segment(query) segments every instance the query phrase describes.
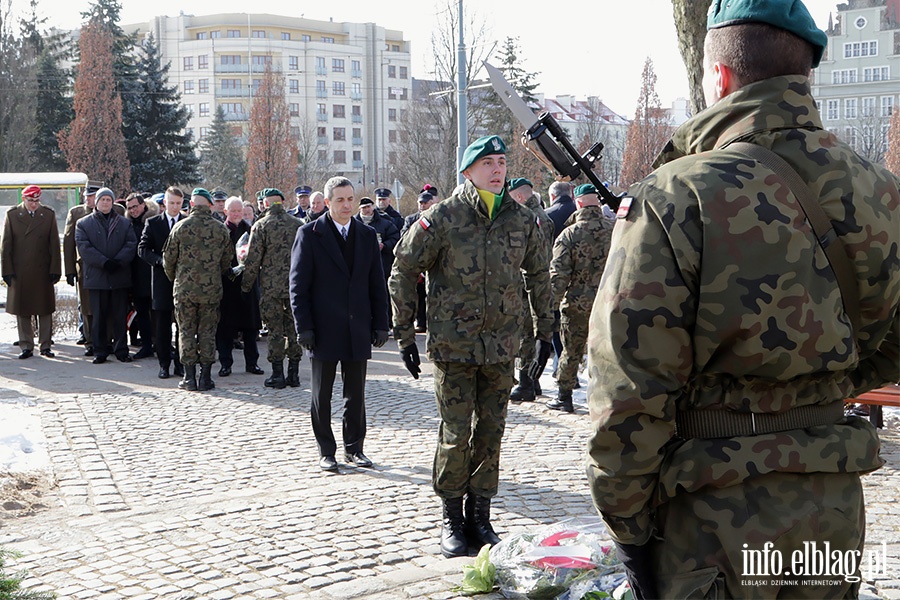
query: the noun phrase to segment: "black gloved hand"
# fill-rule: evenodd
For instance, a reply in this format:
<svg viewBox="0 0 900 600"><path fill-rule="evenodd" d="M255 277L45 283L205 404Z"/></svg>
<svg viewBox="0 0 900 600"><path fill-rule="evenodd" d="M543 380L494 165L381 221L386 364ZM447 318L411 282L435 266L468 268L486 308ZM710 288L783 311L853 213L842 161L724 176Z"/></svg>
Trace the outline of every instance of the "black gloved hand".
<svg viewBox="0 0 900 600"><path fill-rule="evenodd" d="M71 286L75 286L76 280L76 275L74 274L67 274L66 276L66 280L67 284Z"/></svg>
<svg viewBox="0 0 900 600"><path fill-rule="evenodd" d="M623 544L616 542L617 556L625 568L628 580L633 592L635 600L647 600L660 598L652 566L650 546L647 544L639 546L637 545Z"/></svg>
<svg viewBox="0 0 900 600"><path fill-rule="evenodd" d="M300 345L308 351L314 350L315 346L315 332L312 330L307 330L298 333L298 341Z"/></svg>
<svg viewBox="0 0 900 600"><path fill-rule="evenodd" d="M60 281L62 275L58 274L51 273L49 276L51 283L55 285L56 283Z"/></svg>
<svg viewBox="0 0 900 600"><path fill-rule="evenodd" d="M376 348L381 348L387 341L389 336L389 332L385 330L374 330L372 337L372 345Z"/></svg>
<svg viewBox="0 0 900 600"><path fill-rule="evenodd" d="M528 374L531 379L539 379L545 368L553 349L551 342L540 340L536 340L536 357L529 368Z"/></svg>
<svg viewBox="0 0 900 600"><path fill-rule="evenodd" d="M414 379L418 379L421 371L420 366L421 363L418 351L417 345L413 343L401 349L401 356L407 369L414 378Z"/></svg>
<svg viewBox="0 0 900 600"><path fill-rule="evenodd" d="M5 283L9 286L14 279L15 279L15 275L3 275L2 278Z"/></svg>
<svg viewBox="0 0 900 600"><path fill-rule="evenodd" d="M103 270L112 273L118 270L120 266L118 261L114 259L107 259L103 265Z"/></svg>

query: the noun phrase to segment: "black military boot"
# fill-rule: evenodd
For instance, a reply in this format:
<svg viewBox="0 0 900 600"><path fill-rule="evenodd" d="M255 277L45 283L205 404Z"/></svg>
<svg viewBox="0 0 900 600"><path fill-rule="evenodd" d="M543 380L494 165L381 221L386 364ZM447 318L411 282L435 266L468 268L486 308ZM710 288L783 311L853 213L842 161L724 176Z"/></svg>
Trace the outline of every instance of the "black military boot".
<svg viewBox="0 0 900 600"><path fill-rule="evenodd" d="M490 522L490 510L491 498L479 496L469 493L466 498L465 505L465 520L466 524L465 531L468 542L477 552L486 544L493 546L500 542L500 538L494 531Z"/></svg>
<svg viewBox="0 0 900 600"><path fill-rule="evenodd" d="M300 387L299 372L299 360L289 360L286 381L287 386L294 387Z"/></svg>
<svg viewBox="0 0 900 600"><path fill-rule="evenodd" d="M515 402L533 402L535 399L534 381L530 378L525 369L519 369L518 374L518 384L510 391L510 401Z"/></svg>
<svg viewBox="0 0 900 600"><path fill-rule="evenodd" d="M276 361L271 363L272 367L272 375L263 382L266 387L272 387L277 389L281 389L285 388L287 384L283 369L283 361Z"/></svg>
<svg viewBox="0 0 900 600"><path fill-rule="evenodd" d="M215 385L211 377L212 368L212 364L201 364L200 374L197 389L200 391L205 391L214 389Z"/></svg>
<svg viewBox="0 0 900 600"><path fill-rule="evenodd" d="M547 407L554 410L564 411L570 413L574 412L572 397L572 390L559 390L558 397L554 400L547 403Z"/></svg>
<svg viewBox="0 0 900 600"><path fill-rule="evenodd" d="M178 387L188 391L197 391L198 389L196 378L196 364L192 365L183 365L184 373L184 379L178 383Z"/></svg>
<svg viewBox="0 0 900 600"><path fill-rule="evenodd" d="M468 555L468 545L465 530L465 522L463 514L463 498L443 498L443 516L440 542L441 554L445 557L450 558Z"/></svg>

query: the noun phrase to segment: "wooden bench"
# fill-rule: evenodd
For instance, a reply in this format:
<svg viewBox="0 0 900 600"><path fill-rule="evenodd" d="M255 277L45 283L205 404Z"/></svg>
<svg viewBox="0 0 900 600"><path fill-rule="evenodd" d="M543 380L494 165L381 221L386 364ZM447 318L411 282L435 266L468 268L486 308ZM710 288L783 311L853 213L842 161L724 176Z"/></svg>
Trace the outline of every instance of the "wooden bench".
<svg viewBox="0 0 900 600"><path fill-rule="evenodd" d="M891 385L885 387L867 392L855 398L848 399L844 402L855 404L864 404L869 406L869 418L871 423L879 428L883 427L883 406L896 407L900 407L900 386L896 385Z"/></svg>

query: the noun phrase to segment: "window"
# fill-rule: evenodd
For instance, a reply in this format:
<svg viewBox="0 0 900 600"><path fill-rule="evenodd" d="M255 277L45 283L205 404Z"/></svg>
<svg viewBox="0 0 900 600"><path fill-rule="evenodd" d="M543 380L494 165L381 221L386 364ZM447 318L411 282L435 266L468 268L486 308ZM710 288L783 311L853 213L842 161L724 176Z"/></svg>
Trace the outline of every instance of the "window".
<svg viewBox="0 0 900 600"><path fill-rule="evenodd" d="M358 151L353 151L353 155L352 153L354 163L358 163L362 161L361 152L361 151L356 150Z"/></svg>
<svg viewBox="0 0 900 600"><path fill-rule="evenodd" d="M357 105L353 105L351 108L351 114L354 116L360 116L361 118L361 106Z"/></svg>
<svg viewBox="0 0 900 600"><path fill-rule="evenodd" d="M839 117L839 100L832 100L830 99L826 101L826 120L837 120Z"/></svg>
<svg viewBox="0 0 900 600"><path fill-rule="evenodd" d="M388 65L388 78L396 78L397 75L396 70L397 72L396 66L392 65Z"/></svg>
<svg viewBox="0 0 900 600"><path fill-rule="evenodd" d="M405 100L409 99L408 98L408 88L403 87L401 92L400 99Z"/></svg>
<svg viewBox="0 0 900 600"><path fill-rule="evenodd" d="M185 106L187 110L189 115L192 117L194 114L194 105L192 104L187 104L183 106Z"/></svg>
<svg viewBox="0 0 900 600"><path fill-rule="evenodd" d="M342 150L334 150L334 164L346 164L346 151Z"/></svg>
<svg viewBox="0 0 900 600"><path fill-rule="evenodd" d="M317 116L317 120L322 121L327 121L327 117L326 106L324 103L318 103L317 106L317 110L316 112Z"/></svg>
<svg viewBox="0 0 900 600"><path fill-rule="evenodd" d="M832 84L840 84L857 83L857 69L846 69L844 70L837 70L832 72Z"/></svg>
<svg viewBox="0 0 900 600"><path fill-rule="evenodd" d="M241 65L241 55L220 55L220 64L225 65Z"/></svg>
<svg viewBox="0 0 900 600"><path fill-rule="evenodd" d="M875 97L868 97L862 99L862 109L861 116L866 117L871 117L875 115Z"/></svg>
<svg viewBox="0 0 900 600"><path fill-rule="evenodd" d="M241 79L221 79L221 88L224 90L235 90L241 88Z"/></svg>
<svg viewBox="0 0 900 600"><path fill-rule="evenodd" d="M302 34L301 37L301 41L306 42L310 42L311 40L311 36L307 34Z"/></svg>
<svg viewBox="0 0 900 600"><path fill-rule="evenodd" d="M316 57L316 75L324 75L327 73L325 61L325 57Z"/></svg>
<svg viewBox="0 0 900 600"><path fill-rule="evenodd" d="M396 44L392 44L391 47L391 51L395 52L399 52L400 50L400 46Z"/></svg>
<svg viewBox="0 0 900 600"><path fill-rule="evenodd" d="M290 135L293 140L299 140L300 134L300 130L299 126L291 126L290 129Z"/></svg>
<svg viewBox="0 0 900 600"><path fill-rule="evenodd" d="M208 128L209 127L201 127L199 128L200 134L200 138L198 139L203 139L207 136Z"/></svg>
<svg viewBox="0 0 900 600"><path fill-rule="evenodd" d="M186 134L192 139L194 138L194 129L189 127L185 129Z"/></svg>
<svg viewBox="0 0 900 600"><path fill-rule="evenodd" d="M191 56L187 56L183 58L183 70L193 70L193 57Z"/></svg>
<svg viewBox="0 0 900 600"><path fill-rule="evenodd" d="M324 43L329 43L333 44L335 41L333 37L329 37L323 36L320 40Z"/></svg>
<svg viewBox="0 0 900 600"><path fill-rule="evenodd" d="M290 116L299 116L299 104L297 103L289 103L289 110Z"/></svg>
<svg viewBox="0 0 900 600"><path fill-rule="evenodd" d="M844 100L844 117L847 119L853 119L857 118L857 98L849 98Z"/></svg>
<svg viewBox="0 0 900 600"><path fill-rule="evenodd" d="M199 56L198 57L198 69L208 69L208 55L201 55Z"/></svg>
<svg viewBox="0 0 900 600"><path fill-rule="evenodd" d="M270 65L272 61L272 57L269 55L252 55L252 64L259 66L265 66Z"/></svg>
<svg viewBox="0 0 900 600"><path fill-rule="evenodd" d="M327 93L326 82L323 80L316 80L316 94L317 98L327 98Z"/></svg>
<svg viewBox="0 0 900 600"><path fill-rule="evenodd" d="M408 68L404 66L400 66L399 69L399 78L402 79L408 79Z"/></svg>
<svg viewBox="0 0 900 600"><path fill-rule="evenodd" d="M220 104L225 114L243 114L243 105L238 102L231 102L229 103L224 103Z"/></svg>
<svg viewBox="0 0 900 600"><path fill-rule="evenodd" d="M845 142L853 148L856 149L858 144L856 128L852 127L845 127L844 135L843 138Z"/></svg>
<svg viewBox="0 0 900 600"><path fill-rule="evenodd" d="M353 128L352 131L352 138L361 140L362 135L361 132L361 128Z"/></svg>
<svg viewBox="0 0 900 600"><path fill-rule="evenodd" d="M389 133L388 140L391 143L396 143L397 141L397 134L396 130L391 130L387 133Z"/></svg>
<svg viewBox="0 0 900 600"><path fill-rule="evenodd" d="M227 32L226 37L231 38L240 38L240 30L236 30L230 29Z"/></svg>
<svg viewBox="0 0 900 600"><path fill-rule="evenodd" d="M198 93L204 94L209 93L209 78L198 79Z"/></svg>
<svg viewBox="0 0 900 600"><path fill-rule="evenodd" d="M258 91L262 84L262 79L253 79L252 82L252 90L254 94Z"/></svg>
<svg viewBox="0 0 900 600"><path fill-rule="evenodd" d="M397 119L397 110L393 108L389 108L391 109L388 109L388 121L395 122Z"/></svg>
<svg viewBox="0 0 900 600"><path fill-rule="evenodd" d="M288 32L281 32L281 40L287 41L291 40L291 34Z"/></svg>
<svg viewBox="0 0 900 600"><path fill-rule="evenodd" d="M343 127L334 127L333 130L333 141L346 141L346 129Z"/></svg>
<svg viewBox="0 0 900 600"><path fill-rule="evenodd" d="M296 56L289 56L289 69L292 70L299 70L299 58Z"/></svg>
<svg viewBox="0 0 900 600"><path fill-rule="evenodd" d="M323 138L323 139L327 137L327 128L325 127L318 127L317 129L317 133L318 137Z"/></svg>
<svg viewBox="0 0 900 600"><path fill-rule="evenodd" d="M203 117L209 115L210 108L210 104L208 103L200 103L199 106L199 116Z"/></svg>
<svg viewBox="0 0 900 600"><path fill-rule="evenodd" d="M320 166L323 166L327 164L327 156L328 158L327 150L319 150L318 153L318 162Z"/></svg>
<svg viewBox="0 0 900 600"><path fill-rule="evenodd" d="M295 79L291 79L290 81L289 79L289 93L295 94L299 94L300 93L299 88L299 80Z"/></svg>
<svg viewBox="0 0 900 600"><path fill-rule="evenodd" d="M210 34L210 38L213 39L219 39L221 36L221 32L217 30L215 31L211 31Z"/></svg>
<svg viewBox="0 0 900 600"><path fill-rule="evenodd" d="M361 77L362 73L361 72L361 65L360 61L356 60L351 60L351 71L353 77Z"/></svg>
<svg viewBox="0 0 900 600"><path fill-rule="evenodd" d="M878 43L876 39L875 41L869 41L846 43L844 45L844 58L848 58L872 56L877 56L878 52Z"/></svg>
<svg viewBox="0 0 900 600"><path fill-rule="evenodd" d="M881 99L881 117L891 117L893 110L893 106L894 96L882 96Z"/></svg>
<svg viewBox="0 0 900 600"><path fill-rule="evenodd" d="M890 76L889 71L889 67L883 67L863 68L864 75L863 79L865 82L880 81L884 81L888 80Z"/></svg>
<svg viewBox="0 0 900 600"><path fill-rule="evenodd" d="M341 73L345 72L345 63L344 59L340 59L334 58L332 61L332 72L337 72Z"/></svg>
<svg viewBox="0 0 900 600"><path fill-rule="evenodd" d="M361 100L362 96L361 91L361 84L357 83L351 83L351 98L355 100Z"/></svg>
<svg viewBox="0 0 900 600"><path fill-rule="evenodd" d="M333 105L333 117L338 118L345 118L345 105Z"/></svg>
<svg viewBox="0 0 900 600"><path fill-rule="evenodd" d="M332 88L333 94L342 96L345 95L345 86L344 82L340 82L334 81Z"/></svg>
<svg viewBox="0 0 900 600"><path fill-rule="evenodd" d="M188 80L184 81L184 94L194 94L194 81L192 80Z"/></svg>
<svg viewBox="0 0 900 600"><path fill-rule="evenodd" d="M253 30L251 36L253 38L266 38L266 32L263 30Z"/></svg>
<svg viewBox="0 0 900 600"><path fill-rule="evenodd" d="M198 32L196 35L196 39L199 40L204 40L208 39L208 33L206 32Z"/></svg>

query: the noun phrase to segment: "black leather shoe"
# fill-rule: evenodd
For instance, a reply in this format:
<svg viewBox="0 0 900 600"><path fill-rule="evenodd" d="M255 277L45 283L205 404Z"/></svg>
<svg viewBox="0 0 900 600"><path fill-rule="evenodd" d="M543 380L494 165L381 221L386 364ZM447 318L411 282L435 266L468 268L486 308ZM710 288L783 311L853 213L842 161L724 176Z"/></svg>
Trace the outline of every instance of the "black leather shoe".
<svg viewBox="0 0 900 600"><path fill-rule="evenodd" d="M31 350L23 350L18 356L19 359L25 359L29 358L33 356L33 351Z"/></svg>
<svg viewBox="0 0 900 600"><path fill-rule="evenodd" d="M90 357L95 356L95 353L93 348L91 347L92 348L87 348L84 353L84 356L86 356Z"/></svg>
<svg viewBox="0 0 900 600"><path fill-rule="evenodd" d="M133 359L137 360L145 358L152 357L154 354L152 347L143 346L138 352L133 355Z"/></svg>
<svg viewBox="0 0 900 600"><path fill-rule="evenodd" d="M265 372L257 365L253 365L246 368L246 372L251 374L260 375L264 374Z"/></svg>
<svg viewBox="0 0 900 600"><path fill-rule="evenodd" d="M319 465L321 470L332 472L338 472L338 464L334 456L324 456L320 458Z"/></svg>
<svg viewBox="0 0 900 600"><path fill-rule="evenodd" d="M357 452L352 454L345 454L345 461L358 467L369 468L373 466L372 461L368 458L361 452Z"/></svg>
<svg viewBox="0 0 900 600"><path fill-rule="evenodd" d="M40 355L43 356L52 358L55 357L55 353L53 353L49 348L47 349L40 350Z"/></svg>
<svg viewBox="0 0 900 600"><path fill-rule="evenodd" d="M101 364L106 362L107 361L107 357L103 355L96 355L92 362L94 364Z"/></svg>
<svg viewBox="0 0 900 600"><path fill-rule="evenodd" d="M170 376L169 369L167 368L160 368L158 375L158 378L163 379L168 379Z"/></svg>
<svg viewBox="0 0 900 600"><path fill-rule="evenodd" d="M75 343L78 345L84 345L87 343L87 339L83 336L82 335Z"/></svg>
<svg viewBox="0 0 900 600"><path fill-rule="evenodd" d="M231 367L226 367L222 366L218 372L219 377L225 377L229 376L233 372L232 371Z"/></svg>
<svg viewBox="0 0 900 600"><path fill-rule="evenodd" d="M125 363L129 363L133 361L133 360L130 354L125 354L123 355L117 355L116 357L118 361Z"/></svg>

